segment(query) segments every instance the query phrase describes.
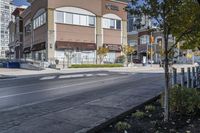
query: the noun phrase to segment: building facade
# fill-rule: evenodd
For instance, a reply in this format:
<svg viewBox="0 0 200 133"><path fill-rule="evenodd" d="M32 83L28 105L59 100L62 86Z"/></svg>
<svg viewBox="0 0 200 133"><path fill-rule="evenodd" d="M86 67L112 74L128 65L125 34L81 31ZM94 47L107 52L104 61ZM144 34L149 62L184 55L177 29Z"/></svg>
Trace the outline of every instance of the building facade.
<svg viewBox="0 0 200 133"><path fill-rule="evenodd" d="M21 15L23 12L27 7L25 6L19 6L21 7L16 7L16 8L12 13L13 17L14 15L14 20L10 22L8 26L9 32L9 52L7 53L10 58L11 59L15 59L19 60L23 58L23 28L24 30L23 25L23 19Z"/></svg>
<svg viewBox="0 0 200 133"><path fill-rule="evenodd" d="M40 61L47 61L50 63L54 63L56 59L62 62L65 58L70 56L72 64L91 63L95 63L97 58L96 51L98 48L103 46L108 48L109 52L106 58L111 62L114 62L117 57L121 55L122 45L127 43L127 14L124 10L126 3L112 0L78 0L74 1L70 0L28 0L32 4L22 13L24 30L23 35L23 52L24 58L29 59Z"/></svg>
<svg viewBox="0 0 200 133"><path fill-rule="evenodd" d="M13 19L12 15L11 15L15 8L16 7L12 4L11 0L0 0L0 58L5 58L6 56L6 52L9 48L8 49L9 39L9 34L8 25L11 20L13 20Z"/></svg>

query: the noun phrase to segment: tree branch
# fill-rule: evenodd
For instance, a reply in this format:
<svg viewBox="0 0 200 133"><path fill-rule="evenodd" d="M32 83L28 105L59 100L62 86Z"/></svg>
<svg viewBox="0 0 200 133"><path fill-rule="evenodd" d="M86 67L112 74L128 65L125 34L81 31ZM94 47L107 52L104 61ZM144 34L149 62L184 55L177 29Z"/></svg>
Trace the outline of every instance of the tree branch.
<svg viewBox="0 0 200 133"><path fill-rule="evenodd" d="M192 25L191 28L189 28L184 32L180 35L176 41L168 51L169 52L171 52L172 51L175 46L176 48L176 46L178 43L182 38L184 36L187 34L191 33L192 31L192 27L195 25Z"/></svg>

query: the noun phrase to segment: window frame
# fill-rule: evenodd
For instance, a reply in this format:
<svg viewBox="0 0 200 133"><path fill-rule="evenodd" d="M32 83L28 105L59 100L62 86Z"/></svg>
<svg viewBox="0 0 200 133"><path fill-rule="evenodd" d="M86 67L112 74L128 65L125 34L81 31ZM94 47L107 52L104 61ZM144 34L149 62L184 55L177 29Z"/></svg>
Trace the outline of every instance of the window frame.
<svg viewBox="0 0 200 133"><path fill-rule="evenodd" d="M64 13L64 23L61 24L69 24L81 26L94 27L96 26L96 16L88 15L84 14L80 14L76 13L68 12L63 11L55 10L55 15L56 13L55 17L56 19L55 23L60 23L62 22L58 22L57 19L57 12L61 12ZM72 16L72 21L70 22L66 20L67 18L67 14L71 14ZM80 22L82 21L81 17L85 17L85 21L84 23ZM78 18L75 18L76 17ZM91 22L93 23L90 23Z"/></svg>

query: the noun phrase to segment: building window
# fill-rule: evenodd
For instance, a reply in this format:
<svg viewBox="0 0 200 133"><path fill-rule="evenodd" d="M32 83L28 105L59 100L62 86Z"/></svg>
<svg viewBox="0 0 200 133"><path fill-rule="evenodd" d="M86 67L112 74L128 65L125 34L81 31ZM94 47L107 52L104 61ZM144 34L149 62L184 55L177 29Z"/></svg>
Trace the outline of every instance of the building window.
<svg viewBox="0 0 200 133"><path fill-rule="evenodd" d="M59 23L64 23L64 12L56 12L56 22Z"/></svg>
<svg viewBox="0 0 200 133"><path fill-rule="evenodd" d="M9 6L5 6L5 9L9 9Z"/></svg>
<svg viewBox="0 0 200 133"><path fill-rule="evenodd" d="M95 17L87 15L78 14L65 12L57 11L56 12L56 23L60 23L71 24L75 25L90 26L95 26Z"/></svg>
<svg viewBox="0 0 200 133"><path fill-rule="evenodd" d="M120 30L121 28L121 21L119 20L112 19L104 18L103 21L103 28L112 29L116 29Z"/></svg>
<svg viewBox="0 0 200 133"><path fill-rule="evenodd" d="M128 43L130 46L134 46L133 47L138 45L137 42L138 44L137 40L129 40Z"/></svg>
<svg viewBox="0 0 200 133"><path fill-rule="evenodd" d="M41 26L46 23L46 13L44 13L42 14L33 20L33 29L35 29Z"/></svg>
<svg viewBox="0 0 200 133"><path fill-rule="evenodd" d="M110 28L110 19L103 19L103 28Z"/></svg>
<svg viewBox="0 0 200 133"><path fill-rule="evenodd" d="M25 35L27 35L31 33L31 24L29 24L25 26Z"/></svg>
<svg viewBox="0 0 200 133"><path fill-rule="evenodd" d="M115 29L115 20L112 20L111 18L110 23L110 27L111 29Z"/></svg>
<svg viewBox="0 0 200 133"><path fill-rule="evenodd" d="M78 25L80 25L80 16L77 14L73 14L73 24Z"/></svg>
<svg viewBox="0 0 200 133"><path fill-rule="evenodd" d="M70 24L74 23L73 22L72 19L73 21L73 17L71 13L65 13L65 23Z"/></svg>
<svg viewBox="0 0 200 133"><path fill-rule="evenodd" d="M82 26L87 25L87 16L81 15L80 16L80 25L84 25Z"/></svg>
<svg viewBox="0 0 200 133"><path fill-rule="evenodd" d="M120 20L116 20L116 29L121 30L121 21Z"/></svg>
<svg viewBox="0 0 200 133"><path fill-rule="evenodd" d="M89 16L89 26L95 26L95 17Z"/></svg>
<svg viewBox="0 0 200 133"><path fill-rule="evenodd" d="M149 35L144 35L140 37L140 44L149 44Z"/></svg>

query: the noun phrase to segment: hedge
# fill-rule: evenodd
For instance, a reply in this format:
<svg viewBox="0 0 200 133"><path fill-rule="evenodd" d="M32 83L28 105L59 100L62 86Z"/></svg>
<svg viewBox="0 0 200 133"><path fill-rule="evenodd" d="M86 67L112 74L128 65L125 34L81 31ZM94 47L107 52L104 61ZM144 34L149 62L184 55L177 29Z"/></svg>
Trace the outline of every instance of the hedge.
<svg viewBox="0 0 200 133"><path fill-rule="evenodd" d="M113 67L123 67L123 65L121 64L74 64L73 66L72 64L70 68L100 68Z"/></svg>

